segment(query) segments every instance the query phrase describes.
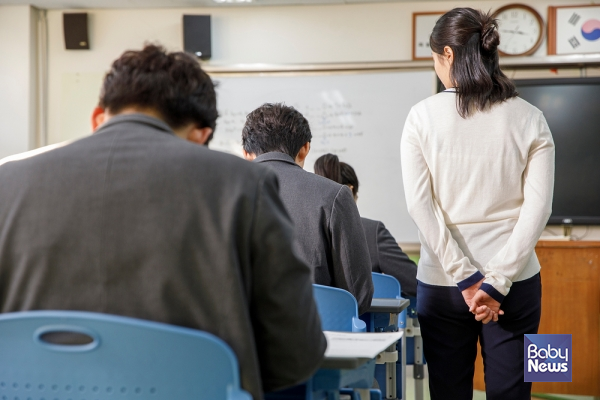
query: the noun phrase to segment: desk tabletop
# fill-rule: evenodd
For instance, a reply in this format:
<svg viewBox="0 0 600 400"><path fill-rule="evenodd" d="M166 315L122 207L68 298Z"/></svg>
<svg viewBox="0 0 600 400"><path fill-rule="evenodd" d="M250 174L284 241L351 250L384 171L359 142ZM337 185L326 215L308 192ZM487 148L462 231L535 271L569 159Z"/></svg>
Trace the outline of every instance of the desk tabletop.
<svg viewBox="0 0 600 400"><path fill-rule="evenodd" d="M410 304L410 300L402 298L400 299L378 298L372 298L371 306L367 312L376 313L399 313L406 309Z"/></svg>
<svg viewBox="0 0 600 400"><path fill-rule="evenodd" d="M402 338L404 332L368 333L338 332L324 331L328 344L324 359L320 368L329 369L355 369L369 361L375 359L377 355Z"/></svg>

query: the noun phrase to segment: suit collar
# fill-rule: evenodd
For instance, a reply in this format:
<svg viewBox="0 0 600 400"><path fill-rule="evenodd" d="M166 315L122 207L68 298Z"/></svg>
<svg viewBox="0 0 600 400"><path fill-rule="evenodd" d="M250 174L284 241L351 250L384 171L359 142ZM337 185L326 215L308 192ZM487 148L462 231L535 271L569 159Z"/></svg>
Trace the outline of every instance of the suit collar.
<svg viewBox="0 0 600 400"><path fill-rule="evenodd" d="M105 130L113 127L119 124L126 123L139 123L144 124L165 132L169 134L174 135L174 133L170 127L164 122L156 118L140 113L136 113L134 114L125 114L117 115L112 117L98 129L96 133L101 133Z"/></svg>
<svg viewBox="0 0 600 400"><path fill-rule="evenodd" d="M297 167L302 168L297 164L296 164L294 159L290 156L286 154L279 152L275 151L273 152L265 153L257 157L253 162L260 163L274 161L278 161L293 165Z"/></svg>

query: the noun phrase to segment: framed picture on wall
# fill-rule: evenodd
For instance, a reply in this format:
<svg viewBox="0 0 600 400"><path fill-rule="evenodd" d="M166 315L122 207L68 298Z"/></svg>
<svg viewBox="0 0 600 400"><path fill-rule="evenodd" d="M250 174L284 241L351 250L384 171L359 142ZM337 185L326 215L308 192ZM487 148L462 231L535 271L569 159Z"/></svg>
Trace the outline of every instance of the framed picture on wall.
<svg viewBox="0 0 600 400"><path fill-rule="evenodd" d="M600 53L600 4L593 5L569 6L550 6L548 9L548 55L554 55L569 54Z"/></svg>
<svg viewBox="0 0 600 400"><path fill-rule="evenodd" d="M432 59L431 51L429 41L431 33L437 21L445 12L413 12L412 59L415 60L428 60Z"/></svg>

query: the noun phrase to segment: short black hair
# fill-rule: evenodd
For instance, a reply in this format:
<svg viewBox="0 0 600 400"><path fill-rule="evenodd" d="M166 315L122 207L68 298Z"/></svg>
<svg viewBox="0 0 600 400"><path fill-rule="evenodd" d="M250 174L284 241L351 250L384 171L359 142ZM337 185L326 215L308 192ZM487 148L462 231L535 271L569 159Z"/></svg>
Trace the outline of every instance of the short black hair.
<svg viewBox="0 0 600 400"><path fill-rule="evenodd" d="M294 108L281 103L266 103L261 106L247 115L245 125L242 132L242 144L245 151L252 154L259 155L270 152L279 152L287 154L294 158L296 157L300 150L306 143L311 141L312 136L308 122L301 113Z"/></svg>
<svg viewBox="0 0 600 400"><path fill-rule="evenodd" d="M133 106L156 109L171 128L176 129L190 123L195 123L199 128L210 127L214 131L218 115L214 85L211 79L201 68L197 60L191 55L181 52L168 53L160 45L148 44L140 51L126 51L113 63L109 72L105 75L100 96L99 106L115 114L128 107Z"/></svg>

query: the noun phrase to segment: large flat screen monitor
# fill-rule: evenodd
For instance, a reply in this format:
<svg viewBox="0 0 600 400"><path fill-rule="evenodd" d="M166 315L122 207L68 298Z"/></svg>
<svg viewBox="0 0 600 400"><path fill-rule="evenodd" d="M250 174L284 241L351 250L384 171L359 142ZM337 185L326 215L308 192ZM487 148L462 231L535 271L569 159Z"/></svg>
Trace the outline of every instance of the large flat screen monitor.
<svg viewBox="0 0 600 400"><path fill-rule="evenodd" d="M541 110L544 114L554 138L556 150L556 162L554 196L550 224L600 224L600 78L558 78L554 79L515 80L519 96Z"/></svg>

